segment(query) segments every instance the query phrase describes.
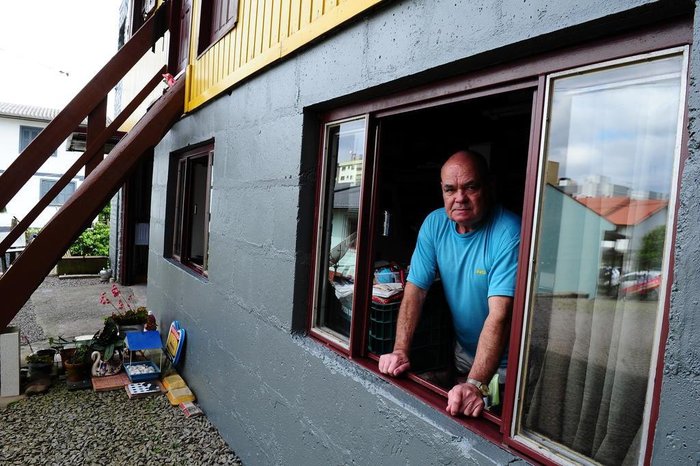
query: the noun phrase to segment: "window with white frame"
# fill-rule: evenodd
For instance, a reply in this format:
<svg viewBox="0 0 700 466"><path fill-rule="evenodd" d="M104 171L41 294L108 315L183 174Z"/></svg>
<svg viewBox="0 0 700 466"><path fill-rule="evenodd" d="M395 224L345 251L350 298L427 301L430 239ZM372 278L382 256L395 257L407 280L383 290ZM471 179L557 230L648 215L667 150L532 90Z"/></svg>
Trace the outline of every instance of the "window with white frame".
<svg viewBox="0 0 700 466"><path fill-rule="evenodd" d="M687 48L680 47L605 61L606 48L598 64L581 66L575 54L567 57L570 70L551 73L544 64L541 73L498 85L498 75L483 81L488 88L450 95L441 102L421 100L421 92L329 112L324 124L315 239L315 276L309 333L373 371L380 354L392 351L401 292L420 225L427 214L440 206L440 165L457 148L480 151L489 162L499 203L522 217L522 242L508 359L507 382L499 404L477 419L457 418L490 439L510 446L535 461L615 464L644 462L652 421L650 407L656 402L654 376L661 343L661 322L667 314L666 299L670 273L669 262L686 85ZM429 292L411 350L411 373L396 382L443 410L446 393L454 383L452 318L437 280Z"/></svg>

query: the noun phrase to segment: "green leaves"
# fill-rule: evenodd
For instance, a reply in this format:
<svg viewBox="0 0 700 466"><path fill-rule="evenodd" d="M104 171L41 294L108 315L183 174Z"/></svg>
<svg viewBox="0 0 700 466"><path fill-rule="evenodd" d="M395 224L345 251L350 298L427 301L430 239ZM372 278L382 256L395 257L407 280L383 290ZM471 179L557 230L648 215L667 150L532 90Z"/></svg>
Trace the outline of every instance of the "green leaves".
<svg viewBox="0 0 700 466"><path fill-rule="evenodd" d="M92 227L85 230L69 249L71 254L75 256L105 256L109 254L109 225L98 223Z"/></svg>
<svg viewBox="0 0 700 466"><path fill-rule="evenodd" d="M103 209L98 216L98 222L91 227L85 230L69 249L71 255L78 256L105 256L109 255L109 237L110 229L109 225L110 205L109 202Z"/></svg>

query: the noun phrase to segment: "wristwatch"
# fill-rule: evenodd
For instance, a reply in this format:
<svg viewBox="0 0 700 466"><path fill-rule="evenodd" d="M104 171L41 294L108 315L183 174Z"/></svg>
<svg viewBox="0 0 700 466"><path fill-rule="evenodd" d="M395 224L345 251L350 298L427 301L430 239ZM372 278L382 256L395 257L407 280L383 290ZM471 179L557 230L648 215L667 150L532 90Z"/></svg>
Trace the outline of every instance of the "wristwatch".
<svg viewBox="0 0 700 466"><path fill-rule="evenodd" d="M485 384L475 379L471 378L467 378L466 383L468 383L477 387L477 388L484 397L488 396L490 393L488 385Z"/></svg>

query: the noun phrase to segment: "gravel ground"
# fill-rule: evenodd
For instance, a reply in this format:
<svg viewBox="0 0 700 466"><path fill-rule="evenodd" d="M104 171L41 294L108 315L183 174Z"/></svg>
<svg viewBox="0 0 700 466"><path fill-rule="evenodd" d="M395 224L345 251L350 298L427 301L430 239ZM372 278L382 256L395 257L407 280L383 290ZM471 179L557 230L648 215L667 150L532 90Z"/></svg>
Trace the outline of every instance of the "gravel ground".
<svg viewBox="0 0 700 466"><path fill-rule="evenodd" d="M5 403L0 403L0 465L119 465L144 464L181 465L241 465L240 461L205 416L186 419L178 407L171 406L164 395L155 395L144 398L130 400L123 389L107 392L88 390L68 391L63 380L57 380L47 393L22 399L2 409ZM29 340L36 349L47 346L46 337L59 335L72 336L88 333L92 334L101 327L103 317L110 311L98 305L99 292L109 289L109 284L100 283L99 278L77 279L61 279L51 276L46 278L9 325L20 325L23 345ZM29 346L23 346L23 354L29 352Z"/></svg>
<svg viewBox="0 0 700 466"><path fill-rule="evenodd" d="M219 435L217 430L204 416L185 418L178 407L171 406L164 395L155 395L144 398L130 400L124 390L97 392L90 390L68 391L64 382L58 381L47 393L30 397L12 404L0 413L0 465L111 465L146 464L181 465L241 465L240 460Z"/></svg>
<svg viewBox="0 0 700 466"><path fill-rule="evenodd" d="M23 307L20 311L10 323L9 326L20 326L22 337L22 344L26 343L25 337L32 343L37 341L46 340L47 338L42 328L37 322L34 305L30 299Z"/></svg>

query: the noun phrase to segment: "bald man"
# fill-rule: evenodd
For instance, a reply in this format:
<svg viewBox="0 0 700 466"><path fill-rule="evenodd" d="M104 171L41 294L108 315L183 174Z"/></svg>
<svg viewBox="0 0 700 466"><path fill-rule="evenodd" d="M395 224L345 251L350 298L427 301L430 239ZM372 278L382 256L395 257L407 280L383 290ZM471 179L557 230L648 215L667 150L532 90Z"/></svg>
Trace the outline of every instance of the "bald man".
<svg viewBox="0 0 700 466"><path fill-rule="evenodd" d="M456 335L455 362L460 381L449 391L446 411L451 415L479 416L484 408L484 397L488 395L488 385L493 375L498 371L504 381L507 358L505 350L509 331L517 267L520 227L520 219L514 214L494 204L486 161L479 154L468 151L458 151L447 160L441 170L441 184L444 206L428 215L420 230L398 317L394 352L380 356L379 371L390 376L398 376L410 368L409 352L412 340L428 290L438 271L452 315Z"/></svg>

